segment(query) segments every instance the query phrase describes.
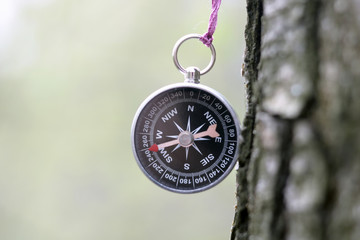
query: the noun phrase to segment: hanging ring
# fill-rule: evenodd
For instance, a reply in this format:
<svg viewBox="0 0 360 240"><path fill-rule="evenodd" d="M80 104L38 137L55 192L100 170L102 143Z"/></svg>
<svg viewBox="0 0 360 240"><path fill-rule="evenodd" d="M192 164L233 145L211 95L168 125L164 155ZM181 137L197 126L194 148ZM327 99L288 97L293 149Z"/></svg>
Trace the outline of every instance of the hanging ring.
<svg viewBox="0 0 360 240"><path fill-rule="evenodd" d="M188 34L178 40L175 44L172 54L174 63L178 69L178 70L184 74L187 74L187 72L185 68L179 63L178 58L178 51L181 44L187 40L195 38L195 39L199 39L203 36L199 34ZM200 70L200 75L206 74L206 73L210 71L214 64L216 59L216 52L214 47L213 44L210 44L211 56L210 62L207 67L206 67L202 70Z"/></svg>

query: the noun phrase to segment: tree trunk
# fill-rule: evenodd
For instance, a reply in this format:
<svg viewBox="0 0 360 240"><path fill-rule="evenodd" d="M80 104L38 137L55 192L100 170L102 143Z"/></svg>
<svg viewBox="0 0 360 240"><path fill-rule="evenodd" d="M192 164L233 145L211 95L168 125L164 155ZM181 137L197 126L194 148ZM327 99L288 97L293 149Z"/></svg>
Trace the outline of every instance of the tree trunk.
<svg viewBox="0 0 360 240"><path fill-rule="evenodd" d="M313 0L247 0L248 21L245 32L246 46L243 72L246 80L247 100L248 107L243 126L243 135L245 140L241 147L237 177L237 204L231 237L232 240L248 239L253 240L311 239L334 240L360 239L360 103L357 99L360 95L360 2L356 0L329 0L325 1Z"/></svg>

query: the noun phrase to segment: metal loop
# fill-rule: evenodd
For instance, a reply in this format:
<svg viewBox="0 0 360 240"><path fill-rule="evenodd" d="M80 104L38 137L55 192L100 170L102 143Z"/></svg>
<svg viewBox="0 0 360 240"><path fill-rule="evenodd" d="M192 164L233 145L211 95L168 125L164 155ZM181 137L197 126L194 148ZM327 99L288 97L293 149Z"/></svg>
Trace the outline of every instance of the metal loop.
<svg viewBox="0 0 360 240"><path fill-rule="evenodd" d="M203 36L199 34L188 34L178 40L175 44L172 54L174 63L178 69L178 70L184 74L187 74L187 72L185 68L179 63L178 58L178 51L181 44L187 40L195 38L195 39L199 39ZM206 74L206 73L210 71L214 64L216 59L216 52L214 47L212 43L209 47L210 47L211 53L211 57L210 62L207 67L206 67L202 70L200 70L200 75Z"/></svg>

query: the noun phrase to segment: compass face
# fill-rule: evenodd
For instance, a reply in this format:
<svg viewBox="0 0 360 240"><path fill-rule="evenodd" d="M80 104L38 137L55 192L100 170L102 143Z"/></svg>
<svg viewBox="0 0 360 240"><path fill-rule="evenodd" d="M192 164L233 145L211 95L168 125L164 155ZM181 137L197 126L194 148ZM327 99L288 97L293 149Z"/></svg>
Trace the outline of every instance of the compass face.
<svg viewBox="0 0 360 240"><path fill-rule="evenodd" d="M199 84L189 83L171 85L159 90L146 99L139 109L134 119L132 130L132 141L134 154L141 169L153 182L166 189L174 192L187 193L198 192L214 186L227 176L235 164L240 136L240 125L233 110L224 98L214 90Z"/></svg>

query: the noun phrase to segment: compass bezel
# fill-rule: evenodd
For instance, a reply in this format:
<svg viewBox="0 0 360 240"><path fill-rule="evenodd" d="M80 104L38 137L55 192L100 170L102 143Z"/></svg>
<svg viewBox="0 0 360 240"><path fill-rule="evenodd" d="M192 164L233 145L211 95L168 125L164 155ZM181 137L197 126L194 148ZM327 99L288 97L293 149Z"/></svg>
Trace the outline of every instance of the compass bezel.
<svg viewBox="0 0 360 240"><path fill-rule="evenodd" d="M131 140L133 153L135 157L137 163L140 168L147 178L148 178L157 185L164 189L174 192L179 193L183 193L187 194L200 192L212 188L218 184L228 176L236 164L239 152L239 146L242 140L241 133L241 125L236 113L223 95L215 90L211 88L201 84L191 83L186 82L182 83L177 83L165 86L159 89L148 96L142 103L137 110L132 123L131 132ZM235 147L235 153L229 166L225 170L220 177L204 186L198 188L190 189L181 189L173 188L161 183L146 171L145 167L144 167L136 149L135 136L135 131L136 125L142 112L147 105L152 102L154 98L163 93L172 89L183 88L192 88L206 92L207 92L217 98L226 108L229 112L234 122L235 127L237 136Z"/></svg>

